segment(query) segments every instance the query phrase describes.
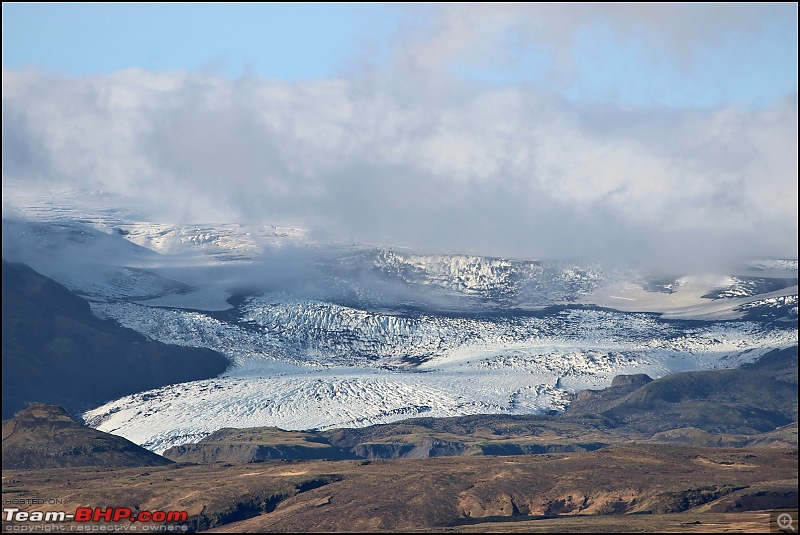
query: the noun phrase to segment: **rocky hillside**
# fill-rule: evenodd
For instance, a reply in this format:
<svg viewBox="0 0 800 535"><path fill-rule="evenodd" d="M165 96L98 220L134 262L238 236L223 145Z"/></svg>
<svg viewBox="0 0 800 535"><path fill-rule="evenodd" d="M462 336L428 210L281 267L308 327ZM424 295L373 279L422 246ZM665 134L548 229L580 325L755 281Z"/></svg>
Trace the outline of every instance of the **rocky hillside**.
<svg viewBox="0 0 800 535"><path fill-rule="evenodd" d="M196 444L187 444L170 448L164 455L170 458L184 462L206 463L219 461L250 462L258 462L270 459L286 459L299 460L322 459L338 460L359 458L347 449L331 445L323 436L308 432L291 432L269 427L244 429L222 429L212 434Z"/></svg>
<svg viewBox="0 0 800 535"><path fill-rule="evenodd" d="M74 421L64 409L57 406L34 403L11 419L2 422L2 469L35 469L85 466L108 467L162 466L172 462L123 438L97 431Z"/></svg>
<svg viewBox="0 0 800 535"><path fill-rule="evenodd" d="M209 349L180 347L149 340L135 331L121 327L113 321L102 320L93 315L87 302L53 280L43 276L23 264L13 264L3 260L2 277L2 418L8 418L31 402L43 402L61 405L74 414L118 397L170 384L213 377L223 372L228 364L227 358Z"/></svg>
<svg viewBox="0 0 800 535"><path fill-rule="evenodd" d="M797 421L798 371L798 350L797 346L781 350L776 350L766 354L756 361L735 369L676 373L634 388L617 385L600 392L590 391L581 392L565 413L565 417L589 414L599 414L608 419L617 427L624 427L647 434L654 434L674 429L692 427L709 433L754 435L769 432Z"/></svg>

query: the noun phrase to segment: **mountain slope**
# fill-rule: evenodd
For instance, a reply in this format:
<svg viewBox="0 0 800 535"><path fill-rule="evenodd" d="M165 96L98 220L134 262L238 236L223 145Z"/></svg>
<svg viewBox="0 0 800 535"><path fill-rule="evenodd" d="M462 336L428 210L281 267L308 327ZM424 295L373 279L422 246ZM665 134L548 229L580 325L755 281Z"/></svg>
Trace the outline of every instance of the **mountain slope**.
<svg viewBox="0 0 800 535"><path fill-rule="evenodd" d="M607 400L602 410L596 412L619 423L645 433L652 434L678 428L691 427L712 433L731 433L752 435L769 431L797 420L798 409L797 346L767 353L754 363L749 363L738 369L684 372L670 375L649 383L631 392ZM566 416L596 411L586 411L582 403L578 402L567 408Z"/></svg>
<svg viewBox="0 0 800 535"><path fill-rule="evenodd" d="M222 373L229 364L226 358L213 350L173 346L150 340L132 330L120 327L114 321L102 320L93 315L87 302L56 282L41 275L23 264L13 264L3 260L2 286L2 410L4 419L10 417L29 402L36 401L60 404L74 413L121 396L170 384L210 378Z"/></svg>
<svg viewBox="0 0 800 535"><path fill-rule="evenodd" d="M89 466L117 467L156 466L171 464L170 460L153 453L123 438L97 431L75 422L62 407L36 403L19 412L13 419L4 421L2 427L2 469L34 469Z"/></svg>

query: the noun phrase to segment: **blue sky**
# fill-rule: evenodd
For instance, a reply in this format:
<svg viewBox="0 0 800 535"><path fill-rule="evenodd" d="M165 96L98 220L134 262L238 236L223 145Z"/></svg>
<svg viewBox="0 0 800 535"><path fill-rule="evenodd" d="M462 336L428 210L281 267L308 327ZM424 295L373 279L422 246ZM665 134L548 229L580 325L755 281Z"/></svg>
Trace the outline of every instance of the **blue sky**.
<svg viewBox="0 0 800 535"><path fill-rule="evenodd" d="M391 10L378 5L312 4L133 4L3 3L3 66L8 67L34 66L75 74L107 73L134 67L156 70L188 70L211 69L234 77L250 70L266 77L293 80L332 76L342 69L349 57L355 54L361 40L385 37L391 30L392 19Z"/></svg>
<svg viewBox="0 0 800 535"><path fill-rule="evenodd" d="M153 220L179 222L244 222L303 227L363 243L401 245L428 252L462 252L531 258L575 256L646 261L661 266L692 262L710 264L757 256L797 257L798 231L797 4L569 3L447 4L117 4L3 3L3 183L12 180L49 188L112 192L147 206Z"/></svg>
<svg viewBox="0 0 800 535"><path fill-rule="evenodd" d="M551 14L545 9L533 19L492 23L491 6L468 22L479 27L462 38L472 40L443 61L440 68L459 78L495 85L529 84L547 88L575 100L614 101L636 105L707 106L730 103L759 105L797 91L797 4L748 5L742 7L703 5L689 6L684 13L667 13L661 19L656 6L650 14L637 12L635 6L623 13L597 3L584 13ZM440 13L442 5L428 4L146 4L3 3L3 68L37 67L44 70L74 74L112 73L122 69L212 71L233 78L247 73L277 80L294 81L346 76L363 64L380 65L425 40L449 22ZM565 36L560 43L552 34L560 32ZM542 29L538 22L551 15L554 21L544 21Z"/></svg>

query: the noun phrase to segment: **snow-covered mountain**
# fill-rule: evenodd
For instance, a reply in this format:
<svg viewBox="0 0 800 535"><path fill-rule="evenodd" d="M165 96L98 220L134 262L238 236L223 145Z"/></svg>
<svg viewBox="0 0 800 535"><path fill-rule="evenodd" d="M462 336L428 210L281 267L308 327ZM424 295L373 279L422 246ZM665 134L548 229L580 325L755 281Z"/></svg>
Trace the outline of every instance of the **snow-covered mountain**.
<svg viewBox="0 0 800 535"><path fill-rule="evenodd" d="M218 378L169 386L115 400L86 413L87 422L98 429L123 436L158 452L174 445L196 440L222 427L273 426L296 429L360 426L421 415L446 416L480 413L524 413L563 409L570 394L579 389L606 387L617 374L646 373L655 378L679 371L737 366L773 349L797 345L797 260L757 261L726 275L688 275L671 277L583 262L490 258L471 255L430 255L396 248L316 241L301 229L236 224L170 225L147 220L135 212L109 209L109 200L66 193L46 199L7 195L4 187L3 258L27 264L90 300L94 312L163 342L214 349L228 356L234 365Z"/></svg>

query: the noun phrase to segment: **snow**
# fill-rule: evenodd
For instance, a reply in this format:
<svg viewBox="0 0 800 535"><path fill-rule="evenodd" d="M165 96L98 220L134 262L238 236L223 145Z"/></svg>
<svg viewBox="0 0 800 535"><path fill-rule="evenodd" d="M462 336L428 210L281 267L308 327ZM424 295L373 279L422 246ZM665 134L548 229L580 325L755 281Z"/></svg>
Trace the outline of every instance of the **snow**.
<svg viewBox="0 0 800 535"><path fill-rule="evenodd" d="M607 387L616 374L646 373L654 378L681 371L734 367L774 349L797 345L797 285L758 294L765 285L753 277L797 278L797 260L757 261L745 273L721 276L693 275L655 283L639 272L586 263L490 258L468 255L425 255L389 248L337 243L314 243L303 229L225 223L188 225L154 222L116 198L70 191L54 193L17 190L4 186L3 255L6 260L24 262L89 299L94 312L159 341L218 350L233 362L221 377L169 386L113 400L83 415L91 426L125 437L156 452L199 439L222 427L273 426L300 429L365 426L419 416L452 416L482 413L521 414L564 409L568 395L580 389ZM766 310L791 321L768 322L752 316Z"/></svg>
<svg viewBox="0 0 800 535"><path fill-rule="evenodd" d="M420 315L413 317L389 316L322 302L275 295L253 297L241 305L243 324L233 325L194 311L169 310L127 303L94 303L93 310L158 340L212 348L229 356L237 364L222 377L164 388L120 399L86 413L86 420L101 430L116 433L159 452L190 437L202 437L221 427L275 426L287 429L350 427L389 422L416 416L451 416L481 413L521 414L563 408L565 395L580 389L606 387L617 374L647 373L655 378L680 371L729 367L753 360L770 349L797 344L797 328L769 329L754 321L685 323L666 320L651 314L635 314L593 309L568 309L535 317L467 318ZM421 362L412 365L405 357L417 357Z"/></svg>
<svg viewBox="0 0 800 535"><path fill-rule="evenodd" d="M580 298L580 302L627 312L646 312L659 313L663 318L695 320L728 320L742 317L742 306L766 298L798 295L798 286L794 285L764 294L754 294L736 287L737 278L726 276L687 276L679 279L677 285L670 293L646 291L639 283L630 280L614 281L601 287L593 294ZM703 297L714 291L727 288L732 288L725 299L711 299ZM793 272L795 278L798 272ZM788 277L791 273L783 274Z"/></svg>

